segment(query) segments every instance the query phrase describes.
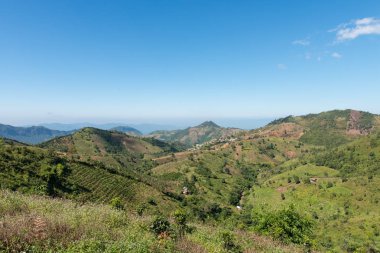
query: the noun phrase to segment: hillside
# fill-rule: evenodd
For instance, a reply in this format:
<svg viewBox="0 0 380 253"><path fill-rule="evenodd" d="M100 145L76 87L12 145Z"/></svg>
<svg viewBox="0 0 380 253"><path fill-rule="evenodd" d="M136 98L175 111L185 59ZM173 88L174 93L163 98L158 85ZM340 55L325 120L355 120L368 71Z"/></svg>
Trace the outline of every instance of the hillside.
<svg viewBox="0 0 380 253"><path fill-rule="evenodd" d="M116 170L101 162L84 161L69 159L52 151L36 147L22 145L11 141L0 139L0 184L2 189L9 189L25 193L68 198L75 199L79 201L90 201L108 203L114 198L118 198L130 208L134 209L138 203L148 202L149 199L156 198L156 206L166 210L174 205L176 201L167 197L161 192L165 184L159 183L147 176L137 174L134 170Z"/></svg>
<svg viewBox="0 0 380 253"><path fill-rule="evenodd" d="M0 137L2 137L10 139L29 144L37 144L54 138L58 136L68 135L70 132L54 130L39 126L25 127L16 127L8 125L4 125L0 124Z"/></svg>
<svg viewBox="0 0 380 253"><path fill-rule="evenodd" d="M140 136L143 134L140 131L134 128L126 126L120 126L112 128L111 127L110 131L116 131L124 133L130 135L136 136Z"/></svg>
<svg viewBox="0 0 380 253"><path fill-rule="evenodd" d="M93 128L85 128L70 135L54 139L45 143L38 145L43 148L48 148L59 152L63 155L81 161L98 161L103 163L107 166L120 171L121 170L130 169L144 171L153 166L151 158L169 153L178 151L176 147L151 138L143 138L132 136L119 132L109 131Z"/></svg>
<svg viewBox="0 0 380 253"><path fill-rule="evenodd" d="M310 114L303 116L290 116L280 119L274 121L259 130L251 131L249 135L265 136L292 137L299 140L303 143L331 148L350 142L358 137L367 135L372 132L380 126L380 116L366 112L353 110L334 110L332 111L324 112L317 114Z"/></svg>
<svg viewBox="0 0 380 253"><path fill-rule="evenodd" d="M1 226L0 235L0 252L50 252L69 253L80 252L84 253L101 252L130 252L149 253L154 252L179 253L183 252L190 253L201 253L214 252L219 253L232 252L226 249L226 242L237 252L259 252L270 253L274 252L285 253L301 253L303 248L292 245L287 245L253 233L235 229L228 233L224 229L201 223L189 223L193 231L182 236L173 237L177 230L174 221L170 221L170 235L158 236L151 231L151 225L156 220L155 216L144 214L139 215L106 205L96 204L81 204L68 200L52 199L36 196L29 196L0 190L0 222ZM19 227L23 228L22 233L17 232ZM174 209L170 215L174 218Z"/></svg>
<svg viewBox="0 0 380 253"><path fill-rule="evenodd" d="M163 131L156 131L150 134L149 136L154 138L168 142L178 142L187 146L187 147L191 147L197 144L201 144L212 140L216 140L222 138L227 138L235 135L244 131L240 129L234 128L224 128L219 126L211 121L207 121L197 126L191 127L183 130Z"/></svg>
<svg viewBox="0 0 380 253"><path fill-rule="evenodd" d="M321 151L315 150L296 159L284 163L269 170L261 172L258 176L258 183L243 199L244 206L250 206L254 213L271 212L293 204L297 210L304 212L315 221L318 242L321 246L334 252L378 252L380 248L380 218L380 213L377 207L380 199L379 189L380 185L380 148L380 135L375 132L361 137L351 142L328 151Z"/></svg>
<svg viewBox="0 0 380 253"><path fill-rule="evenodd" d="M5 139L0 142L0 177L1 187L29 194L61 197L83 203L93 202L102 204L119 203L128 217L133 217L129 224L137 224L146 228L138 235L149 238L142 247L149 253L155 239L148 228L157 215L168 218L170 222L174 223L173 211L177 209L186 213L186 218L196 230L187 233L186 240L172 238L160 242L170 248L156 250L159 252L243 252L289 252L303 251L360 252L378 252L380 248L380 214L377 207L380 197L378 190L380 186L380 136L378 128L378 116L350 110L283 118L257 130L239 132L233 136L210 141L191 149L184 150L179 146L153 138L131 136L117 131L108 131L92 128L85 128L67 136L59 137L36 146L31 146ZM220 237L226 231L236 247L229 251ZM207 122L197 127L201 129L224 129L211 122ZM109 246L120 242L114 238L108 240ZM294 248L293 243L303 246ZM305 134L314 138L304 138ZM278 244L274 239L286 244Z"/></svg>

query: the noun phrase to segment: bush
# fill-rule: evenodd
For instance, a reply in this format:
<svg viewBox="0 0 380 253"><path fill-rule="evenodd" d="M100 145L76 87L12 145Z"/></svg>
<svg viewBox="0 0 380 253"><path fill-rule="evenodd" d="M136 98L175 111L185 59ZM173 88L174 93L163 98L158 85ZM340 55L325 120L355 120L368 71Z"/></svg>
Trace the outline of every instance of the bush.
<svg viewBox="0 0 380 253"><path fill-rule="evenodd" d="M175 221L178 232L178 234L181 238L188 230L187 219L188 217L186 213L182 210L176 210L173 215L174 221Z"/></svg>
<svg viewBox="0 0 380 253"><path fill-rule="evenodd" d="M170 223L165 217L157 216L153 221L150 227L150 229L154 234L158 236L164 234L169 234L171 226L170 227Z"/></svg>
<svg viewBox="0 0 380 253"><path fill-rule="evenodd" d="M301 182L299 177L296 175L293 176L294 181L296 184L300 184L300 182Z"/></svg>
<svg viewBox="0 0 380 253"><path fill-rule="evenodd" d="M286 209L272 213L267 213L263 214L255 213L255 219L256 229L261 232L272 236L286 243L306 244L310 243L312 234L312 229L314 225L312 221L307 218L302 216L294 210L294 206L292 205L287 209Z"/></svg>
<svg viewBox="0 0 380 253"><path fill-rule="evenodd" d="M231 232L227 231L223 231L220 235L223 247L227 252L234 252L238 253L242 252L241 248L240 246L236 244L234 235Z"/></svg>
<svg viewBox="0 0 380 253"><path fill-rule="evenodd" d="M123 210L124 208L124 206L121 199L118 197L116 197L112 199L110 203L111 207L112 207L118 210Z"/></svg>

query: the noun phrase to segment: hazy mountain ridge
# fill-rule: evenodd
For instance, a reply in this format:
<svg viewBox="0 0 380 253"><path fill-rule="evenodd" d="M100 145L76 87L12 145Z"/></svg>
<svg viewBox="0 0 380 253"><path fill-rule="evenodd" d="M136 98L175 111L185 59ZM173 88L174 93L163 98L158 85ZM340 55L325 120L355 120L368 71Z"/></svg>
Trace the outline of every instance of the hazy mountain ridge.
<svg viewBox="0 0 380 253"><path fill-rule="evenodd" d="M241 129L235 128L224 128L219 126L211 121L207 121L197 126L187 128L182 130L164 131L158 131L152 132L149 136L168 142L178 142L183 144L189 147L193 146L196 144L200 144L204 143L214 139L225 138L238 134L245 131Z"/></svg>
<svg viewBox="0 0 380 253"><path fill-rule="evenodd" d="M140 131L132 127L126 126L119 126L117 127L112 128L109 130L113 131L117 131L130 135L140 136L143 135Z"/></svg>
<svg viewBox="0 0 380 253"><path fill-rule="evenodd" d="M58 136L62 136L70 134L70 132L54 130L39 126L25 127L16 127L8 125L4 125L0 124L0 136L3 137L19 141L25 143L31 144L35 144L43 142L49 140Z"/></svg>

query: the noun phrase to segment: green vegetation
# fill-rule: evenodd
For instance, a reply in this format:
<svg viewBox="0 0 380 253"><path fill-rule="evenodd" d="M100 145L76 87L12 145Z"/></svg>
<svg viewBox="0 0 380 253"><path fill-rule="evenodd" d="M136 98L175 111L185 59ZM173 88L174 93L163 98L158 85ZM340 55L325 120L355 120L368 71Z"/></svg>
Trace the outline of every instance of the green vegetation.
<svg viewBox="0 0 380 253"><path fill-rule="evenodd" d="M37 146L31 146L5 139L0 139L0 211L0 251L11 252L25 251L30 252L153 252L302 252L306 251L339 252L380 252L380 214L378 209L380 198L380 135L377 128L378 116L366 113L346 110L329 112L301 117L291 117L273 122L265 128L238 134L236 138L202 146L198 149L183 151L181 147L152 138L128 136L124 133L87 128L65 137L60 137ZM216 128L214 124L207 122L201 128Z"/></svg>
<svg viewBox="0 0 380 253"><path fill-rule="evenodd" d="M229 238L220 238L219 233L213 226L195 224L191 233L178 237L173 234L172 225L166 217L144 216L137 216L132 213L113 208L107 205L93 204L79 204L74 201L24 195L0 190L0 252L63 252L72 253L81 252L85 253L100 252L139 252L143 253L160 252L171 252L175 253L184 252L194 253L205 252L225 252L226 245L231 245ZM227 231L230 235L234 235L233 245L249 252L259 251L264 252L302 252L300 248L292 246L287 246L252 233L235 231Z"/></svg>
<svg viewBox="0 0 380 253"><path fill-rule="evenodd" d="M191 147L196 144L201 144L210 141L214 139L218 139L222 137L227 137L238 134L243 131L235 128L225 128L221 127L210 121L207 121L197 126L188 128L183 130L163 131L156 131L150 134L153 137L167 142L174 143L179 143L187 147Z"/></svg>

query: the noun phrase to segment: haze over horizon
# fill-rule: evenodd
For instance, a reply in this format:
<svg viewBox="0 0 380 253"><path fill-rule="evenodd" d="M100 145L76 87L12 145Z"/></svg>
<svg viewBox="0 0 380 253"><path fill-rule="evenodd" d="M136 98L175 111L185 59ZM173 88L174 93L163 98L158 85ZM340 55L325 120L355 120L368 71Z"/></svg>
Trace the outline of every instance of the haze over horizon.
<svg viewBox="0 0 380 253"><path fill-rule="evenodd" d="M212 120L222 125L239 127L253 125L255 120L273 119L289 115L300 115L336 109L357 109L380 114L380 76L378 71L380 67L380 1L366 1L359 4L355 1L312 2L304 1L281 2L275 1L153 1L83 1L79 2L61 1L0 1L0 88L2 96L0 102L0 123L22 125L57 122L62 123L84 122L99 123L122 122L126 124L151 123L183 126L196 124L206 120Z"/></svg>

